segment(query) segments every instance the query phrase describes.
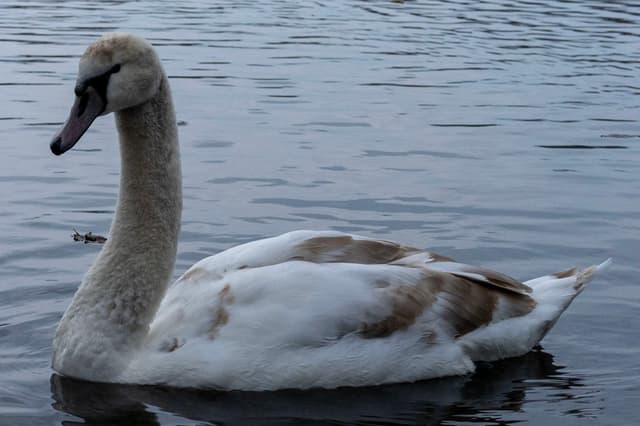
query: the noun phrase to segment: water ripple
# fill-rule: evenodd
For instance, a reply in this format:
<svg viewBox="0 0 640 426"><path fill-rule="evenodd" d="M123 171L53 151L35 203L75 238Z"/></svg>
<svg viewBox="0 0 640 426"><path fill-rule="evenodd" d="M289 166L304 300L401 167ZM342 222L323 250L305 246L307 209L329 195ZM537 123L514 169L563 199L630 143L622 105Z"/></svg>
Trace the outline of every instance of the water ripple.
<svg viewBox="0 0 640 426"><path fill-rule="evenodd" d="M639 162L640 8L635 0L562 2L544 0L358 1L123 1L58 2L9 0L0 4L0 55L4 140L0 166L0 307L0 415L6 424L111 423L113 419L144 424L260 423L423 424L504 424L528 421L539 424L634 424L636 419L639 341L637 278ZM299 228L344 230L400 241L526 277L614 256L616 262L605 284L594 281L544 341L549 353L536 352L516 361L482 366L476 375L439 382L374 389L264 395L218 394L85 384L54 376L49 384L50 341L58 319L99 248L75 244L69 237L73 228L107 235L118 191L119 155L112 118L98 119L74 151L60 159L49 155L48 142L69 111L78 59L86 45L104 31L137 31L154 43L163 59L174 93L182 147L185 207L176 275L201 258L237 244Z"/></svg>

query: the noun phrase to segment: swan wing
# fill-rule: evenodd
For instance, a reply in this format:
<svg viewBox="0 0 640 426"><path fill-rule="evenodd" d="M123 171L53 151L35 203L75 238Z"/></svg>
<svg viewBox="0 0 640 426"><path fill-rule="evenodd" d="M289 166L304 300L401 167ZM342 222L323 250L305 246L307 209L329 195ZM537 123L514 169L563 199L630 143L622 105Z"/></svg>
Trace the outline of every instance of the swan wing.
<svg viewBox="0 0 640 426"><path fill-rule="evenodd" d="M391 242L332 232L297 231L291 233L242 245L202 260L192 267L169 288L151 328L151 335L157 349L172 352L193 339L205 339L212 343L218 339L237 341L239 346L259 340L264 345L322 346L346 337L362 339L380 339L415 329L429 342L454 339L496 320L526 314L536 303L527 295L528 287L502 274L457 263L450 259Z"/></svg>

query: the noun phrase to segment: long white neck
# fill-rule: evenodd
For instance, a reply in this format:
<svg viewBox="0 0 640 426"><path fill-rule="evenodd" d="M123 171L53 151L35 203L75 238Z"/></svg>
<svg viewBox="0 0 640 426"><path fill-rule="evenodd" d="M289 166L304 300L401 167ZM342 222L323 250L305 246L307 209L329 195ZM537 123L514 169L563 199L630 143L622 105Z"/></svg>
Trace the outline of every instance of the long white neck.
<svg viewBox="0 0 640 426"><path fill-rule="evenodd" d="M164 75L159 90L153 98L138 106L117 112L116 120L119 133L122 164L118 204L108 240L95 262L88 272L59 325L54 342L53 367L61 373L86 379L111 380L126 366L129 357L142 343L172 275L175 260L182 208L181 175L176 122L167 79Z"/></svg>

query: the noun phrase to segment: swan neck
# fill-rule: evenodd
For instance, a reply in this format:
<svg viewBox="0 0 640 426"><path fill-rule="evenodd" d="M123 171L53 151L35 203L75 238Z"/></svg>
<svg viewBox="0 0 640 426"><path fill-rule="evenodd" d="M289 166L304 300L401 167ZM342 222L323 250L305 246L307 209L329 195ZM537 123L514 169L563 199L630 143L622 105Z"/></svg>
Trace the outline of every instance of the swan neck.
<svg viewBox="0 0 640 426"><path fill-rule="evenodd" d="M172 270L176 251L182 206L181 175L176 121L166 77L163 77L157 96L142 105L116 112L116 122L118 126L122 168L121 172L119 197L114 221L111 231L111 240L122 248L130 250L144 247L150 250L146 256L158 255L157 250L167 251L171 258L164 258L163 266Z"/></svg>
<svg viewBox="0 0 640 426"><path fill-rule="evenodd" d="M122 164L119 195L115 215L107 241L98 257L85 276L81 285L60 323L54 341L53 367L63 374L95 380L112 381L125 368L134 352L141 347L173 273L180 223L182 203L180 163L176 121L167 78L163 75L159 89L154 97L140 105L116 112Z"/></svg>
<svg viewBox="0 0 640 426"><path fill-rule="evenodd" d="M176 255L182 208L181 175L176 121L167 80L164 75L158 92L152 99L138 106L117 112L116 119L119 135L121 162L120 191L114 221L111 228L109 240L97 262L107 262L109 266L103 273L111 275L117 270L123 284L136 287L140 299L146 299L145 309L135 308L145 326L150 322L172 276Z"/></svg>

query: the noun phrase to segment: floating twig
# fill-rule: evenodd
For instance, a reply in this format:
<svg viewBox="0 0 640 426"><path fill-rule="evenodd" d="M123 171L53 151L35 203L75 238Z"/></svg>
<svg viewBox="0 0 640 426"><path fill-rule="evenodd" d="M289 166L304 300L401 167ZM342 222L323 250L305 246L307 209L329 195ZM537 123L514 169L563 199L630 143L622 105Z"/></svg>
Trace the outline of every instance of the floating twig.
<svg viewBox="0 0 640 426"><path fill-rule="evenodd" d="M80 234L74 227L72 237L74 241L79 241L85 243L85 244L90 243L104 244L108 239L99 235L95 235L90 232L84 234Z"/></svg>

